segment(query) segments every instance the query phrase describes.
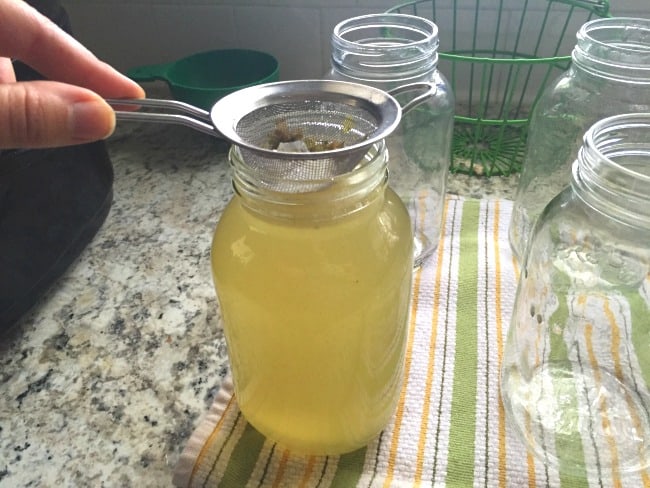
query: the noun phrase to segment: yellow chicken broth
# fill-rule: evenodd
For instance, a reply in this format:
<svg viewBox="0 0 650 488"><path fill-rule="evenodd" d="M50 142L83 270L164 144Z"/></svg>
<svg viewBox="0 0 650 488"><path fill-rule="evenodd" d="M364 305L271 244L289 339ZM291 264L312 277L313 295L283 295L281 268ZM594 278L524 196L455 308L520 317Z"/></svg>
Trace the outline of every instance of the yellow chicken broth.
<svg viewBox="0 0 650 488"><path fill-rule="evenodd" d="M388 189L362 210L326 222L312 223L265 217L242 206L242 199L236 196L224 211L216 231L212 249L213 276L221 308L238 403L246 419L264 435L294 450L314 454L338 454L362 447L386 425L396 405L401 381L411 283L412 243L409 217L401 201L392 190Z"/></svg>

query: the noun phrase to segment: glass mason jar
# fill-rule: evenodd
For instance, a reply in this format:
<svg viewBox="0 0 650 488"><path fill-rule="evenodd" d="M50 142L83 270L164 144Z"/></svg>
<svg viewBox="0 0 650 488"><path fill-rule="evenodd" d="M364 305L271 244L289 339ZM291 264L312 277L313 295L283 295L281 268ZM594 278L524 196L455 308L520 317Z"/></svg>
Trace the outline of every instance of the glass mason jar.
<svg viewBox="0 0 650 488"><path fill-rule="evenodd" d="M256 171L244 162L237 147L231 148L230 161L234 172L233 183L236 194L224 210L214 234L211 257L214 281L220 305L237 400L244 417L263 435L295 451L310 454L340 454L363 446L385 427L396 406L402 379L413 261L412 236L409 216L401 200L387 185L387 152L383 141L372 146L359 166L347 173L329 179L288 180L292 175L276 177Z"/></svg>
<svg viewBox="0 0 650 488"><path fill-rule="evenodd" d="M549 201L569 184L571 163L575 160L584 133L593 123L605 117L622 113L650 111L650 19L618 18L604 18L586 22L577 33L577 43L572 53L572 66L543 92L531 115L526 153L517 189L509 230L509 239L513 252L518 258L522 258L535 220Z"/></svg>
<svg viewBox="0 0 650 488"><path fill-rule="evenodd" d="M501 383L501 391L508 418L520 436L544 462L572 475L597 476L608 486L621 486L616 482L624 477L632 477L631 486L643 486L644 470L650 468L650 191L650 113L617 115L597 122L585 135L583 145L573 165L570 185L550 202L537 221L524 261L504 355Z"/></svg>
<svg viewBox="0 0 650 488"><path fill-rule="evenodd" d="M454 106L454 98L447 81L437 68L438 58L438 29L434 23L421 17L401 14L374 14L351 18L340 23L334 28L331 41L331 69L325 78L361 83L387 91L411 83L429 83L436 87L435 93L425 102L404 114L399 127L386 140L390 157L390 185L407 205L414 230L414 262L416 266L433 253L439 242L447 179L451 158Z"/></svg>

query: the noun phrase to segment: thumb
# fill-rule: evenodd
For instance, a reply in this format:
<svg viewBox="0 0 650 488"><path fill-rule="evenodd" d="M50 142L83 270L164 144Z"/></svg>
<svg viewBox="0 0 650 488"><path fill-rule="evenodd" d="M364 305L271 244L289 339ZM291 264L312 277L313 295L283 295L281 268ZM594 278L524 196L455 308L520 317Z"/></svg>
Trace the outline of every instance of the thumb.
<svg viewBox="0 0 650 488"><path fill-rule="evenodd" d="M115 126L115 114L112 108L100 97L92 91L72 85L48 81L25 82L0 84L0 148L27 148L63 146L83 143L105 138L113 133Z"/></svg>

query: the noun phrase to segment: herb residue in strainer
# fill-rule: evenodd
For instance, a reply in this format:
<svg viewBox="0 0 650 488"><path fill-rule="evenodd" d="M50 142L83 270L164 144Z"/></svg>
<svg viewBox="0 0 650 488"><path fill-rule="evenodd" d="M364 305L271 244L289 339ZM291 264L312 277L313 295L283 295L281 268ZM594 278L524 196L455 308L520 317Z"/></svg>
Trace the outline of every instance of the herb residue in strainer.
<svg viewBox="0 0 650 488"><path fill-rule="evenodd" d="M269 148L283 151L304 152L318 152L343 148L344 144L342 140L331 140L325 141L321 140L317 140L312 137L305 137L302 128L290 129L285 121L283 120L276 123L276 128L269 137Z"/></svg>

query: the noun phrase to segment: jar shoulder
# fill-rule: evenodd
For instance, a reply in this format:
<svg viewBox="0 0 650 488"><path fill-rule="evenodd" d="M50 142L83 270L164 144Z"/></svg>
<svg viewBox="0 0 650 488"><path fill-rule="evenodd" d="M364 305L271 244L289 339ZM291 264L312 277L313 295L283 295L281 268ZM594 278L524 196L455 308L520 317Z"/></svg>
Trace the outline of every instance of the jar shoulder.
<svg viewBox="0 0 650 488"><path fill-rule="evenodd" d="M403 247L412 242L411 222L407 209L402 201L392 189L387 186L382 195L370 204L348 215L338 216L325 220L321 218L315 220L309 219L309 213L290 216L274 217L246 207L240 197L236 196L228 203L215 229L213 237L213 251L220 247L225 252L230 252L233 243L247 239L249 245L258 247L291 246L299 247L304 246L335 250L343 241L352 239L356 242L365 242L372 245L384 240L384 250L390 250L395 247ZM360 244L359 250L364 246Z"/></svg>
<svg viewBox="0 0 650 488"><path fill-rule="evenodd" d="M643 249L650 235L647 229L620 221L602 209L598 209L593 207L578 196L571 186L567 186L547 204L537 220L531 239L533 241L547 241L547 245L564 247L570 244L592 248L618 246ZM650 260L650 249L641 252Z"/></svg>
<svg viewBox="0 0 650 488"><path fill-rule="evenodd" d="M560 76L545 89L537 103L535 110L536 115L568 113L578 115L583 113L606 114L633 109L639 111L650 110L650 84L629 82L625 82L592 76L586 73L571 68Z"/></svg>

